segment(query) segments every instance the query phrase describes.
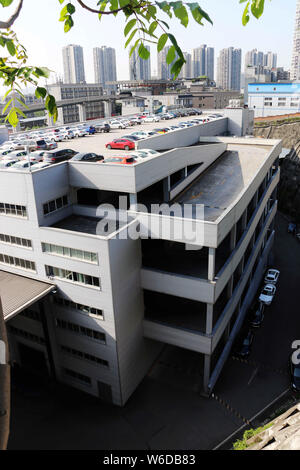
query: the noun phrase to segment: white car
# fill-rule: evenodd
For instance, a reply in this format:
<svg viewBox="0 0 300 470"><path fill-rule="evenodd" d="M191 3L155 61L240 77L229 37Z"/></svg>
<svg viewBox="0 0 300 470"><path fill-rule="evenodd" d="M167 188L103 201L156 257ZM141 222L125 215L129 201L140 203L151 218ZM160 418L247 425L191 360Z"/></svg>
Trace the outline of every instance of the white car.
<svg viewBox="0 0 300 470"><path fill-rule="evenodd" d="M47 150L52 150L56 148L57 148L57 143L49 138L48 137L43 139L45 140L45 141L47 145Z"/></svg>
<svg viewBox="0 0 300 470"><path fill-rule="evenodd" d="M75 138L76 136L77 138L86 136L88 134L84 128L72 128L71 130L74 134Z"/></svg>
<svg viewBox="0 0 300 470"><path fill-rule="evenodd" d="M32 152L31 152L29 156L30 156L30 160L34 162L42 162L43 160L43 156L45 152L46 151L34 151Z"/></svg>
<svg viewBox="0 0 300 470"><path fill-rule="evenodd" d="M258 300L266 305L270 305L274 297L276 291L276 287L272 284L266 284L261 292L261 293Z"/></svg>
<svg viewBox="0 0 300 470"><path fill-rule="evenodd" d="M0 169L5 169L10 168L13 164L17 162L17 160L4 160L0 161Z"/></svg>
<svg viewBox="0 0 300 470"><path fill-rule="evenodd" d="M157 116L149 116L145 118L144 121L145 122L159 122L160 120L161 119Z"/></svg>
<svg viewBox="0 0 300 470"><path fill-rule="evenodd" d="M275 269L269 269L266 274L264 280L267 284L276 284L278 280L280 273L280 271Z"/></svg>
<svg viewBox="0 0 300 470"><path fill-rule="evenodd" d="M146 158L155 156L159 155L159 152L156 151L151 149L139 149L135 151L134 154L135 155L138 157L142 158Z"/></svg>
<svg viewBox="0 0 300 470"><path fill-rule="evenodd" d="M112 129L124 129L126 128L125 124L120 121L114 120L116 121L110 121L109 124Z"/></svg>
<svg viewBox="0 0 300 470"><path fill-rule="evenodd" d="M32 170L36 170L41 169L47 167L51 165L50 163L43 162L39 162L37 163L32 166Z"/></svg>
<svg viewBox="0 0 300 470"><path fill-rule="evenodd" d="M16 170L29 169L29 166L32 166L36 164L36 162L32 161L29 162L25 160L21 160L23 161L19 161L10 166L9 170Z"/></svg>
<svg viewBox="0 0 300 470"><path fill-rule="evenodd" d="M13 149L5 148L7 149L0 149L0 159L5 159L12 151L13 153Z"/></svg>
<svg viewBox="0 0 300 470"><path fill-rule="evenodd" d="M5 160L6 160L10 161L15 160L15 161L20 160L27 156L27 152L25 151L13 151L11 152L5 156Z"/></svg>

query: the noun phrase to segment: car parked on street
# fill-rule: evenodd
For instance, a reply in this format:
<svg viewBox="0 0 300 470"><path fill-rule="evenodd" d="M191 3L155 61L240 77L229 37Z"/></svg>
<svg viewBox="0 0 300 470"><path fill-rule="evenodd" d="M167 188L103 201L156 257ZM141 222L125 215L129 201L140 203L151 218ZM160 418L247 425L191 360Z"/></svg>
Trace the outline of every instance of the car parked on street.
<svg viewBox="0 0 300 470"><path fill-rule="evenodd" d="M273 300L274 296L276 292L276 287L272 284L266 284L263 288L259 297L259 301L265 304L266 305L270 305Z"/></svg>
<svg viewBox="0 0 300 470"><path fill-rule="evenodd" d="M113 141L109 142L104 146L109 149L116 149L129 150L133 150L135 147L135 145L133 141L131 140L121 138L119 139L114 139Z"/></svg>
<svg viewBox="0 0 300 470"><path fill-rule="evenodd" d="M280 273L280 271L272 268L271 269L267 269L269 270L267 271L264 279L265 283L270 284L276 284L278 280Z"/></svg>
<svg viewBox="0 0 300 470"><path fill-rule="evenodd" d="M299 392L300 392L300 354L298 354L298 364L294 363L294 352L290 357L290 366L291 382L291 386L294 391Z"/></svg>
<svg viewBox="0 0 300 470"><path fill-rule="evenodd" d="M101 133L99 132L103 133L107 133L110 132L110 125L107 123L102 123L100 124L99 124L95 126L96 132Z"/></svg>
<svg viewBox="0 0 300 470"><path fill-rule="evenodd" d="M260 302L256 302L253 306L251 310L252 315L250 320L250 324L251 326L256 328L261 326L262 323L264 318L264 304Z"/></svg>
<svg viewBox="0 0 300 470"><path fill-rule="evenodd" d="M244 358L249 356L251 351L251 346L253 342L254 336L254 335L251 329L249 329L246 334L244 334L238 342L234 354L235 355L239 357Z"/></svg>

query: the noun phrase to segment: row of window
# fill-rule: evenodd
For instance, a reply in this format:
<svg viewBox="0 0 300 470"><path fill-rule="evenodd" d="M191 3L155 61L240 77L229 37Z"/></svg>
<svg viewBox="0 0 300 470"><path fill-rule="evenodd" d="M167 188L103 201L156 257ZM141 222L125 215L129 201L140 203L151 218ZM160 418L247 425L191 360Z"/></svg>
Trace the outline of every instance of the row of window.
<svg viewBox="0 0 300 470"><path fill-rule="evenodd" d="M43 252L71 258L74 258L83 261L94 263L98 264L98 257L96 253L84 251L83 250L70 248L58 245L51 244L47 243L42 243L42 248Z"/></svg>
<svg viewBox="0 0 300 470"><path fill-rule="evenodd" d="M16 268L24 269L36 272L36 267L34 262L27 260L21 259L16 257L10 256L3 254L0 253L0 263L8 265L18 267Z"/></svg>
<svg viewBox="0 0 300 470"><path fill-rule="evenodd" d="M8 331L13 334L21 337L34 342L44 345L46 343L45 342L44 338L15 327L11 325L8 325Z"/></svg>
<svg viewBox="0 0 300 470"><path fill-rule="evenodd" d="M67 368L63 368L63 373L67 376L84 383L84 384L88 384L91 385L91 380L89 377L77 372Z"/></svg>
<svg viewBox="0 0 300 470"><path fill-rule="evenodd" d="M25 239L18 237L13 236L4 234L0 234L0 242L18 246L21 246L27 248L32 248L32 244L31 240Z"/></svg>
<svg viewBox="0 0 300 470"><path fill-rule="evenodd" d="M66 346L62 345L60 347L62 352L70 355L74 357L78 358L91 362L107 367L109 367L109 363L105 360L98 357Z"/></svg>
<svg viewBox="0 0 300 470"><path fill-rule="evenodd" d="M31 319L38 321L41 321L41 316L39 312L30 309L26 309L22 311L18 314L25 317Z"/></svg>
<svg viewBox="0 0 300 470"><path fill-rule="evenodd" d="M56 318L56 326L59 328L83 335L106 344L106 337L104 333L84 327L74 323L63 320L59 318Z"/></svg>
<svg viewBox="0 0 300 470"><path fill-rule="evenodd" d="M68 205L69 204L67 195L65 195L56 199L43 204L43 211L44 215L47 215L56 211Z"/></svg>
<svg viewBox="0 0 300 470"><path fill-rule="evenodd" d="M21 217L27 218L27 211L25 206L12 204L4 203L0 203L0 214L4 215Z"/></svg>
<svg viewBox="0 0 300 470"><path fill-rule="evenodd" d="M58 296L54 296L54 302L59 305L69 308L72 308L79 311L79 312L84 313L95 315L101 318L102 319L104 318L103 311L99 309L88 306L82 305L69 300Z"/></svg>
<svg viewBox="0 0 300 470"><path fill-rule="evenodd" d="M51 266L45 266L46 269L46 273L48 276L55 277L66 280L76 283L80 284L93 286L99 288L100 288L100 279L96 277L59 268Z"/></svg>

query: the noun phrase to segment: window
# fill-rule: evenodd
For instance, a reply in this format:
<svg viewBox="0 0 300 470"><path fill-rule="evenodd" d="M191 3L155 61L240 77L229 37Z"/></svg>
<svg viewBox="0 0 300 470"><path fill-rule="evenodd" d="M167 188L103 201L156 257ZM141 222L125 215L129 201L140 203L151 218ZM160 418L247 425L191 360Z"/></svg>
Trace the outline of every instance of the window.
<svg viewBox="0 0 300 470"><path fill-rule="evenodd" d="M100 288L100 279L92 276L71 271L51 266L45 266L47 275L70 281L76 283L92 286L99 288Z"/></svg>
<svg viewBox="0 0 300 470"><path fill-rule="evenodd" d="M98 364L108 368L109 364L107 360L102 359L98 357L78 350L65 346L61 345L60 348L63 353L70 355L74 357Z"/></svg>
<svg viewBox="0 0 300 470"><path fill-rule="evenodd" d="M10 256L3 254L0 253L0 263L17 267L17 268L24 269L32 271L36 271L35 263L31 261L18 258Z"/></svg>
<svg viewBox="0 0 300 470"><path fill-rule="evenodd" d="M45 339L39 336L28 332L24 330L22 330L11 325L7 325L7 328L9 332L13 334L21 337L28 340L44 345L45 343Z"/></svg>
<svg viewBox="0 0 300 470"><path fill-rule="evenodd" d="M75 249L46 243L42 243L42 248L43 252L50 253L55 255L67 257L77 259L82 261L91 263L98 264L98 257L96 253L89 252L78 249Z"/></svg>
<svg viewBox="0 0 300 470"><path fill-rule="evenodd" d="M26 218L27 217L27 213L26 208L27 207L18 205L5 203L0 203L0 215L4 215L18 217L22 217Z"/></svg>
<svg viewBox="0 0 300 470"><path fill-rule="evenodd" d="M48 215L48 214L56 211L68 205L69 204L67 195L61 197L43 204L43 211L44 215Z"/></svg>
<svg viewBox="0 0 300 470"><path fill-rule="evenodd" d="M23 247L26 248L32 248L32 244L31 240L21 238L9 235L4 234L0 234L0 242Z"/></svg>
<svg viewBox="0 0 300 470"><path fill-rule="evenodd" d="M60 319L61 318L56 318L56 326L61 329L67 330L74 333L89 337L90 338L98 341L104 344L106 343L106 337L104 333L99 331L94 330L68 321Z"/></svg>
<svg viewBox="0 0 300 470"><path fill-rule="evenodd" d="M63 371L66 376L71 377L71 378L88 385L91 385L91 380L89 377L72 370L67 368L63 368Z"/></svg>
<svg viewBox="0 0 300 470"><path fill-rule="evenodd" d="M104 315L103 310L96 308L76 303L67 299L58 296L54 296L54 301L57 305L61 305L61 306L74 309L79 311L79 313L89 314L94 315L101 318L102 319L104 319Z"/></svg>

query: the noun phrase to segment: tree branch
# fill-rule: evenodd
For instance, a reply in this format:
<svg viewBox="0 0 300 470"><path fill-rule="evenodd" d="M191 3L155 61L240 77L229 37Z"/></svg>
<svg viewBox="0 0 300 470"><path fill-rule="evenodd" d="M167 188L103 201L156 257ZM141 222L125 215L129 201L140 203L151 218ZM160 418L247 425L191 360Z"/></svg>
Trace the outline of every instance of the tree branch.
<svg viewBox="0 0 300 470"><path fill-rule="evenodd" d="M82 0L77 0L77 1L81 7L93 13L104 15L109 15L115 13L117 13L125 9L124 8L124 7L108 11L103 11L94 9L84 4ZM140 7L140 4L136 5L138 6L132 6L132 9L136 9Z"/></svg>
<svg viewBox="0 0 300 470"><path fill-rule="evenodd" d="M0 29L6 29L10 28L15 21L18 17L22 8L23 4L23 0L20 0L19 4L16 10L12 15L6 22L0 21Z"/></svg>

